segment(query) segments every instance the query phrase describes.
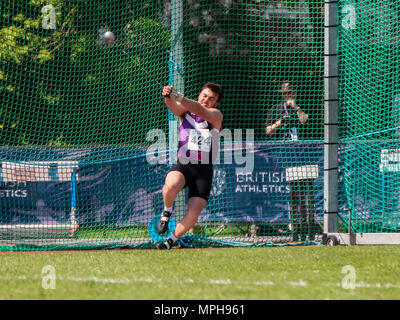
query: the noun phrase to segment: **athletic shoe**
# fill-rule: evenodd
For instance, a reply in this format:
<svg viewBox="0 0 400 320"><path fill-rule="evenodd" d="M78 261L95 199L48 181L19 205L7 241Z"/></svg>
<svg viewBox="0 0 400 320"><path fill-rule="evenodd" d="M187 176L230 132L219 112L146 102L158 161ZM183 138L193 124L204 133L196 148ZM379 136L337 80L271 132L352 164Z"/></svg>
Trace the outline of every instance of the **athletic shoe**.
<svg viewBox="0 0 400 320"><path fill-rule="evenodd" d="M163 234L168 230L168 225L171 215L171 213L167 211L163 211L163 212L160 219L157 224L157 232L162 235Z"/></svg>
<svg viewBox="0 0 400 320"><path fill-rule="evenodd" d="M158 242L156 245L157 249L162 250L168 249L166 250L168 250L172 248L173 244L173 240L169 238L164 242Z"/></svg>

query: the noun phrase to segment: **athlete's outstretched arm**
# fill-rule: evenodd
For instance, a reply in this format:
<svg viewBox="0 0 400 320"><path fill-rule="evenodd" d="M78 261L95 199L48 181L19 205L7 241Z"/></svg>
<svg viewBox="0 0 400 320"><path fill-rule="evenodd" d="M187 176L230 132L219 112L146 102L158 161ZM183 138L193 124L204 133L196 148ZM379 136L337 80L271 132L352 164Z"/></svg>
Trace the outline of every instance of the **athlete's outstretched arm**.
<svg viewBox="0 0 400 320"><path fill-rule="evenodd" d="M181 102L180 102L183 107L195 114L199 116L208 122L212 124L215 129L220 130L222 125L222 118L223 118L222 114L218 109L214 108L207 108L203 106L198 102L194 100L184 97L183 98Z"/></svg>

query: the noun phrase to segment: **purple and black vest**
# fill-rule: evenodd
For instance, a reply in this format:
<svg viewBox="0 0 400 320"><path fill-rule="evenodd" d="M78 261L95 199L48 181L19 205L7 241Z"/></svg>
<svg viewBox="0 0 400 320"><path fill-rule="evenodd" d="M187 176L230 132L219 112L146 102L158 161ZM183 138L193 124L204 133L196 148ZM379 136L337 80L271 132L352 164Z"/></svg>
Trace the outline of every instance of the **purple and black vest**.
<svg viewBox="0 0 400 320"><path fill-rule="evenodd" d="M219 148L219 138L218 131L211 126L207 121L189 111L185 115L179 128L178 159L184 159L186 163L212 164L217 159Z"/></svg>

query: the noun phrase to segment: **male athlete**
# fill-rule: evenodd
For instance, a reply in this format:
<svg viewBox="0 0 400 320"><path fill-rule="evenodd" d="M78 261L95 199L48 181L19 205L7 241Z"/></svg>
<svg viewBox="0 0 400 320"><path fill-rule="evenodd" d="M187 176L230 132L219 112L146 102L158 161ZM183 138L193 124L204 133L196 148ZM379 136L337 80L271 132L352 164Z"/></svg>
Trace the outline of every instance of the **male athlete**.
<svg viewBox="0 0 400 320"><path fill-rule="evenodd" d="M189 190L187 212L184 218L177 224L175 229L165 242L156 243L157 249L171 249L174 243L195 225L201 212L207 204L211 188L213 176L213 161L217 158L218 148L218 133L221 129L223 116L217 107L223 95L223 89L219 84L207 83L203 87L198 97L197 101L186 98L172 86L165 86L162 92L166 105L172 113L180 118L178 153L177 155L178 161L172 167L166 177L162 191L164 203L164 209L157 226L157 233L164 234L168 229L168 223L173 212L173 204L179 191L187 186Z"/></svg>

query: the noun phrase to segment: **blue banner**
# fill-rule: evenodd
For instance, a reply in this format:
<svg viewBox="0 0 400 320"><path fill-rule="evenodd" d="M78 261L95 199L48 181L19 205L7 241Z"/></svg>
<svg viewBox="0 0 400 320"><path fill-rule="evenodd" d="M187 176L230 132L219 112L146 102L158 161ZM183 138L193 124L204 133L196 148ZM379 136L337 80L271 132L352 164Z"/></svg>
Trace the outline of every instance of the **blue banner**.
<svg viewBox="0 0 400 320"><path fill-rule="evenodd" d="M254 149L254 167L252 171L245 173L236 172L238 167L234 164L217 164L214 168L214 178L211 196L204 215L200 216L200 221L249 222L265 223L270 222L289 222L291 210L290 184L286 179L286 168L308 165L318 165L318 177L313 180L315 212L322 220L323 210L323 145L314 143L289 143L275 144L255 144Z"/></svg>
<svg viewBox="0 0 400 320"><path fill-rule="evenodd" d="M148 224L155 216L160 214L163 207L161 189L170 166L166 164L149 164L142 148L126 147L124 153L133 155L123 160L102 162L90 160L108 158L117 148L86 148L41 150L35 149L30 154L36 161L26 162L27 149L13 150L13 161L24 161L25 166L18 176L10 168L10 152L0 152L2 162L0 178L0 198L2 202L1 223L59 223L68 221L73 197L76 197L76 220L81 227L98 225L129 226ZM253 146L254 166L250 172L241 172L236 169L245 166L232 163L224 163L222 156L214 168L214 178L210 200L200 218L200 222L284 222L290 220L290 190L289 183L286 179L286 168L311 164L318 165L319 171L318 177L314 181L314 200L316 214L322 218L323 210L323 144L299 143L261 143ZM73 194L71 184L71 171L76 173L75 189L77 194ZM40 162L40 174L36 174L38 161L48 161L44 164ZM248 151L244 145L240 152L245 153ZM49 164L48 158L54 160ZM228 151L222 147L222 152Z"/></svg>

